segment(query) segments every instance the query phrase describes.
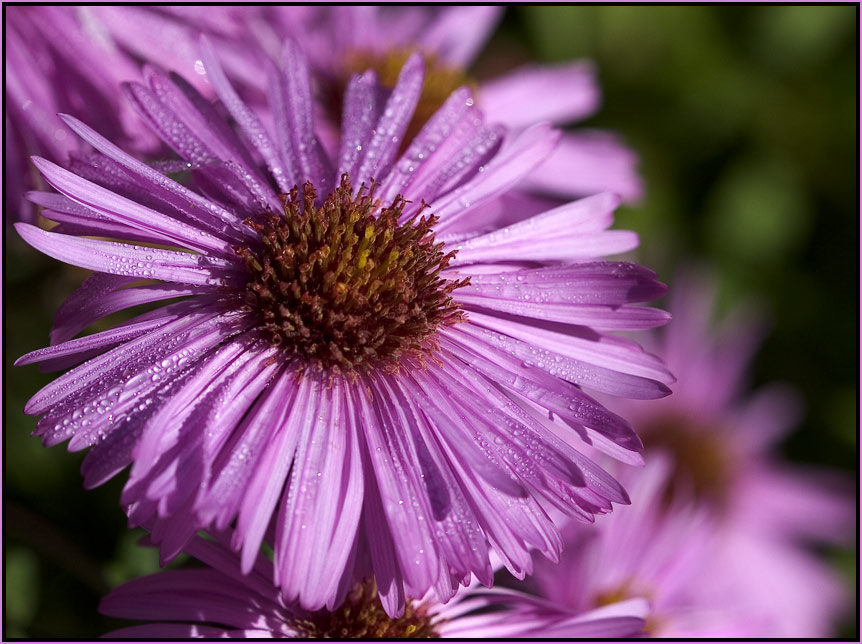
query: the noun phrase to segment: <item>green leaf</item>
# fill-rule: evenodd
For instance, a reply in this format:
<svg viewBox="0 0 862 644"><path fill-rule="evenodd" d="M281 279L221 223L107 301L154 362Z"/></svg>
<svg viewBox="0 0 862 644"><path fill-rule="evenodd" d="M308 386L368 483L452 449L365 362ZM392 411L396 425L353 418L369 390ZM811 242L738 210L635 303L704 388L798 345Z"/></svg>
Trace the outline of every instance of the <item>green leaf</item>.
<svg viewBox="0 0 862 644"><path fill-rule="evenodd" d="M719 256L742 261L750 267L765 266L787 260L804 242L810 229L811 209L806 192L793 166L776 158L755 156L737 162L724 172L714 186L708 198L708 232L710 236L710 245Z"/></svg>
<svg viewBox="0 0 862 644"><path fill-rule="evenodd" d="M11 547L6 551L4 588L5 596L5 612L8 628L26 637L26 632L38 609L39 585L39 569L37 556L30 549L22 547Z"/></svg>
<svg viewBox="0 0 862 644"><path fill-rule="evenodd" d="M151 574L159 571L159 562L158 549L139 545L138 542L145 533L143 530L137 529L125 533L120 537L113 561L105 569L106 576L110 584L114 587L134 578Z"/></svg>
<svg viewBox="0 0 862 644"><path fill-rule="evenodd" d="M798 73L800 67L809 67L820 63L833 53L858 22L857 9L852 6L798 5L760 7L758 23L753 44L758 55L771 65L788 72Z"/></svg>

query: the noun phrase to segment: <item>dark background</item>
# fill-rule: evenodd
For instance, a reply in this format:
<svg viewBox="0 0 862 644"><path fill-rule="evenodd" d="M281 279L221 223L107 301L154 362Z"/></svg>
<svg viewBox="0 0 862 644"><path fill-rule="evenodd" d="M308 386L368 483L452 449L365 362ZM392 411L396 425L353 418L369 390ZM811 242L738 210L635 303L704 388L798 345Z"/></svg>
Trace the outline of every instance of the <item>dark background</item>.
<svg viewBox="0 0 862 644"><path fill-rule="evenodd" d="M498 31L473 70L480 79L531 59L555 61L584 57L596 61L604 94L604 108L584 124L617 130L640 155L647 192L642 204L620 210L616 227L637 230L643 239L639 258L669 282L681 262L697 261L714 267L719 280L722 311L741 299L758 299L771 312L772 332L751 367L752 385L778 380L794 384L805 398L807 411L798 432L783 445L786 458L843 469L856 476L857 448L858 355L858 10L855 6L820 6L574 7L510 7ZM83 491L78 470L84 453L68 454L62 446L46 450L30 435L36 423L20 411L28 398L52 378L33 367L12 368L19 355L47 344L52 314L87 272L61 265L24 246L7 223L4 261L5 369L4 495L6 636L38 638L93 638L120 624L95 613L99 597L124 580L154 571L158 564L155 551L135 546L140 533L128 531L117 503L125 473L97 490ZM847 580L848 593L856 592L856 550L847 548L823 553ZM840 634L852 638L856 629L852 615Z"/></svg>

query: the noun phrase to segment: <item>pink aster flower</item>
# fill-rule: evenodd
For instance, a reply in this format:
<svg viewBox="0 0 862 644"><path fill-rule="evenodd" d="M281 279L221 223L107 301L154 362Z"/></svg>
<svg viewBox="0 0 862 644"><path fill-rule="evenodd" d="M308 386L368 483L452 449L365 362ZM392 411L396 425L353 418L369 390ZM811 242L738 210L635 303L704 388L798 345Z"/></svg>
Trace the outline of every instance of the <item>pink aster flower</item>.
<svg viewBox="0 0 862 644"><path fill-rule="evenodd" d="M677 454L677 480L693 487L703 501L711 504L733 525L750 524L753 530L778 539L834 541L843 538L853 514L843 477L827 470L788 464L781 459L776 446L790 434L803 409L797 392L783 383L771 383L750 394L746 394L746 377L750 362L764 335L765 322L753 309L738 308L716 326L710 323L714 300L714 286L703 274L692 277L679 278L670 304L676 321L662 336L648 337L647 342L664 356L679 378L673 399L656 403L655 410L621 401L617 401L650 438L649 446L663 447ZM697 461L698 455L709 454L705 461Z"/></svg>
<svg viewBox="0 0 862 644"><path fill-rule="evenodd" d="M482 638L515 637L609 638L635 637L641 634L644 623L645 602L641 600L621 602L593 611L579 614L530 595L510 590L487 591L474 588L463 590L447 604L441 604L431 593L422 599L409 601L403 615L392 618L386 613L370 582L360 582L349 591L343 604L334 610L307 611L295 604L286 602L273 583L272 562L260 555L251 573L244 574L235 553L230 552L225 539L211 541L196 537L187 545L188 552L206 565L202 568L164 571L128 582L116 589L102 601L99 611L109 616L151 622L120 629L105 636L117 638L316 638L339 639L370 638Z"/></svg>
<svg viewBox="0 0 862 644"><path fill-rule="evenodd" d="M636 454L642 445L626 421L602 407L585 390L641 398L664 397L670 376L658 359L608 331L654 327L667 321L665 312L638 305L665 292L653 273L637 265L595 259L632 248L637 239L629 232L607 231L618 197L606 193L565 205L513 226L488 233L449 233L457 223L465 230L474 211L507 191L546 157L559 136L547 124L530 128L507 144L504 127L486 124L468 88L457 89L398 157L423 82L424 66L420 56L410 57L391 93L377 85L373 71L352 77L347 90L339 156L329 159L314 133L310 74L300 49L288 42L281 70L268 69L274 132L239 99L206 42L203 63L236 130L191 85L151 68L124 90L145 121L180 156L194 186L186 187L137 160L75 118L63 119L99 153L75 160L70 171L40 158L35 163L56 192L30 196L58 226L49 232L24 223L16 226L26 242L56 258L97 272L59 309L50 346L18 360L69 371L32 397L24 411L40 417L36 432L48 446L70 439L69 450L91 449L82 467L87 488L98 485L132 464L122 498L134 525L158 519L151 531L165 558L173 557L200 528L234 526L232 544L249 572L266 536L274 548L274 579L287 598L310 610L338 606L355 579L374 577L388 615L402 614L406 596L421 597L432 587L443 602L472 577L491 585L490 551L520 578L531 570L531 548L555 559L560 537L537 498L586 521L629 499L614 479L562 439L549 413L600 449L615 455ZM72 339L96 319L131 306L175 300L103 332Z"/></svg>
<svg viewBox="0 0 862 644"><path fill-rule="evenodd" d="M719 517L720 537L709 573L716 581L704 589L710 600L725 601L732 596L740 609L761 619L761 628L746 634L770 637L828 637L848 603L840 582L824 562L806 547L813 542L842 543L853 535L854 505L850 482L835 472L784 462L776 447L789 434L800 415L802 405L793 389L775 382L745 396L746 373L752 356L763 336L764 323L752 310L737 309L713 330L709 321L715 292L704 276L678 280L671 304L676 322L655 346L675 369L680 381L672 401L663 401L653 411L633 404L621 406L643 432L648 446L664 447L675 454L675 488L687 487Z"/></svg>
<svg viewBox="0 0 862 644"><path fill-rule="evenodd" d="M535 577L545 596L557 598L573 610L589 610L610 598L645 597L652 602L646 631L655 636L688 638L725 637L819 638L832 636L837 620L848 605L840 580L804 544L810 540L837 543L852 535L853 507L849 484L833 474L782 463L773 446L791 427L799 405L789 389L771 384L749 398L742 397L744 372L763 328L739 312L724 322L717 333L710 330L711 288L703 278L676 281L671 308L675 320L656 348L666 356L678 379L673 396L649 408L620 401L625 413L643 435L647 450L647 470L622 472L620 478L630 492L633 506L603 519L588 531L572 524L564 530L564 554L558 567L539 562Z"/></svg>
<svg viewBox="0 0 862 644"><path fill-rule="evenodd" d="M88 6L87 13L120 47L165 68L194 74L197 89L208 92L201 81L206 78L195 35L204 33L218 39L218 47L229 78L251 99L265 95L266 85L260 71L262 54L277 59L285 38L292 38L300 44L318 76L317 96L333 126L320 132L324 145L333 144L337 153L341 100L351 75L373 67L384 84L392 88L404 61L416 51L429 60L425 83L409 132L411 137L457 87L470 83L476 85L476 100L489 118L518 132L543 119L557 125L567 125L590 117L599 107L601 98L594 67L586 61L549 65L526 64L486 83L474 84L467 71L503 14L500 6L434 7L314 6L272 6L262 7L178 7ZM554 151L519 183L522 191L565 199L607 191L616 192L626 200L635 200L642 194L642 183L636 171L637 157L611 132L584 129L564 134ZM536 204L530 201L531 213L538 212Z"/></svg>

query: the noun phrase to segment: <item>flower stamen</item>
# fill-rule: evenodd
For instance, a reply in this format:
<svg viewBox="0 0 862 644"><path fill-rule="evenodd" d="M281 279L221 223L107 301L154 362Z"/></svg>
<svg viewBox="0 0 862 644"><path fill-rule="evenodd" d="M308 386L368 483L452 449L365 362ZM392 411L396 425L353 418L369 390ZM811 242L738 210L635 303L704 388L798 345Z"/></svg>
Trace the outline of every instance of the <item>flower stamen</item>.
<svg viewBox="0 0 862 644"><path fill-rule="evenodd" d="M367 581L358 584L349 592L344 602L333 612L323 610L313 614L307 618L291 625L305 637L328 639L342 639L365 638L378 639L401 638L419 639L426 638L440 638L435 628L439 620L435 621L433 615L429 615L426 605L408 601L403 616L398 618L392 618L387 615L377 593L376 584Z"/></svg>

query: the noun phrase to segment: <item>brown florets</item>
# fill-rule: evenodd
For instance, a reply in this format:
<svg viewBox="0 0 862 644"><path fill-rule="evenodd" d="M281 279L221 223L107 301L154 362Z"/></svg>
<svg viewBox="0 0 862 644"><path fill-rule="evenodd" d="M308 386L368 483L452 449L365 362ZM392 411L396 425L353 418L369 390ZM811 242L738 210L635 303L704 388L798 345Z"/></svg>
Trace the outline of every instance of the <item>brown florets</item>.
<svg viewBox="0 0 862 644"><path fill-rule="evenodd" d="M386 208L374 199L374 185L367 191L364 184L355 196L346 174L337 188L317 208L314 187L306 182L301 193L296 187L283 197L284 213L270 213L244 222L260 234L260 248L238 247L234 249L249 270L249 278L242 295L243 309L259 315L259 327L288 357L298 357L317 370L353 377L377 369L397 373L409 357L421 365L434 347L433 333L442 325L461 321L463 315L449 294L469 280L452 281L439 277L455 253L443 253L443 243L435 243L432 228L438 218L420 215L425 206L403 223L399 223L406 202L400 195Z"/></svg>
<svg viewBox="0 0 862 644"><path fill-rule="evenodd" d="M365 582L357 585L349 592L345 600L334 612L320 611L292 625L305 637L331 639L352 639L356 638L379 639L406 638L440 638L434 628L436 624L424 605L408 601L402 617L393 619L386 614L378 596L376 586L373 582Z"/></svg>
<svg viewBox="0 0 862 644"><path fill-rule="evenodd" d="M654 421L639 428L645 444L650 448L659 448L667 450L673 454L673 469L662 500L667 505L682 491L692 493L700 500L713 503L717 509L723 510L727 502L733 476L733 466L731 454L720 438L721 432L711 429L690 427L691 422L681 417L669 416Z"/></svg>

